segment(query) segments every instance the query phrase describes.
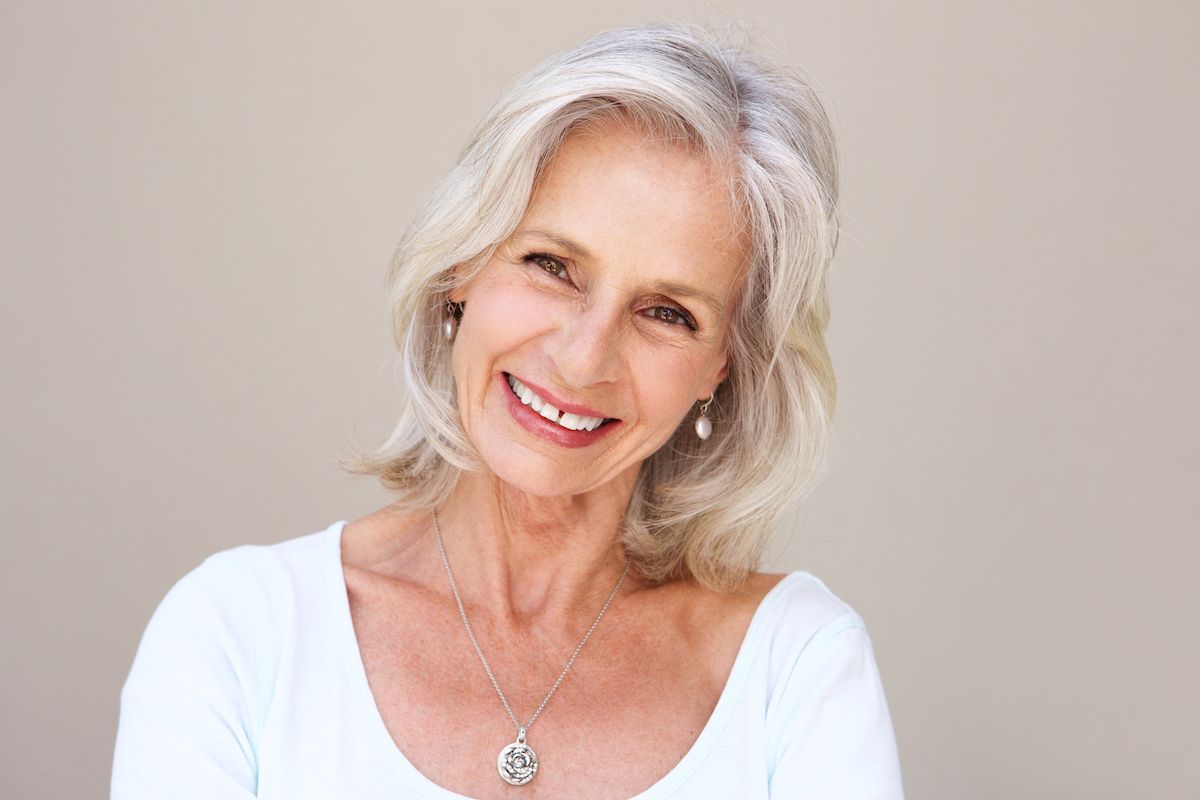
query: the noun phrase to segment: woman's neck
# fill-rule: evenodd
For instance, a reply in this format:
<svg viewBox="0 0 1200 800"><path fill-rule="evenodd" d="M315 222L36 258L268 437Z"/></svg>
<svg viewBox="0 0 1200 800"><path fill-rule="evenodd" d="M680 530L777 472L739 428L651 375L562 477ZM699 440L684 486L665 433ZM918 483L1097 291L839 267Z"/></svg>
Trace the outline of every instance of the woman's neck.
<svg viewBox="0 0 1200 800"><path fill-rule="evenodd" d="M591 620L625 568L625 558L617 542L636 474L616 479L591 492L568 497L537 497L518 491L489 474L463 473L450 498L438 510L438 521L450 565L463 601L505 625L577 628L580 619ZM622 594L639 586L636 574L627 574L621 590Z"/></svg>

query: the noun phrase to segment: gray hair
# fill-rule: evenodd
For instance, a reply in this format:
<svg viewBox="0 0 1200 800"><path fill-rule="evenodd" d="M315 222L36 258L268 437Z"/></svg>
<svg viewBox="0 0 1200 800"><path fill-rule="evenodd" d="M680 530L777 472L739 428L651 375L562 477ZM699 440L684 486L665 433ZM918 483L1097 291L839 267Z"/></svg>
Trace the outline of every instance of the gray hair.
<svg viewBox="0 0 1200 800"><path fill-rule="evenodd" d="M712 589L733 590L759 565L773 525L789 504L807 495L823 475L837 387L823 333L828 323L827 270L836 248L837 150L828 119L814 89L799 75L701 30L672 23L609 30L554 56L520 78L486 114L457 163L404 235L387 276L388 300L408 398L394 432L377 451L342 453L338 463L348 472L373 475L397 494L399 507L432 508L448 498L461 471L485 469L460 423L448 350L440 334L446 296L478 273L522 219L539 173L569 132L581 124L617 113L660 135L683 141L733 168L733 191L750 246L740 298L730 320L729 371L709 411L715 432L703 442L683 423L659 450L643 462L621 534L626 555L647 581L689 577Z"/></svg>

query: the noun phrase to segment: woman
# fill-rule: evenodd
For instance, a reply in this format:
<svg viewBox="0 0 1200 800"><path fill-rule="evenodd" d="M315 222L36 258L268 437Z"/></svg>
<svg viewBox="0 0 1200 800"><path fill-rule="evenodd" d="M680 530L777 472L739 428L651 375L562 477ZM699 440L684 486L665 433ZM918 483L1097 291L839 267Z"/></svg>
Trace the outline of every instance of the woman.
<svg viewBox="0 0 1200 800"><path fill-rule="evenodd" d="M518 82L485 118L460 161L405 237L390 277L390 301L410 399L394 435L379 452L347 458L350 471L374 474L398 494L397 502L369 516L270 547L244 546L212 556L172 588L149 624L124 690L113 777L115 798L585 797L590 798L900 798L899 770L888 711L862 620L812 576L756 573L767 534L786 503L806 493L819 472L835 392L827 350L825 272L834 249L835 149L821 104L803 81L680 27L656 26L607 32L548 61Z"/></svg>

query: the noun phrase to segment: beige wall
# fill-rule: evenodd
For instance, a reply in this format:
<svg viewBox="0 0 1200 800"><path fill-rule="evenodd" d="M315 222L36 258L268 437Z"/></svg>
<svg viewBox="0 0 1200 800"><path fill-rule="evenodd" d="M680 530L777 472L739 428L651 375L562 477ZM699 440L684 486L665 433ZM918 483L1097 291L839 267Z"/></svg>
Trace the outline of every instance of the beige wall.
<svg viewBox="0 0 1200 800"><path fill-rule="evenodd" d="M599 27L656 18L741 16L825 86L843 144L845 233L834 280L833 350L842 385L835 468L810 502L788 520L771 567L811 569L867 618L890 699L910 798L1195 798L1200 796L1197 547L1197 247L1197 7L1195 3L659 2L483 4L468 12L453 4L242 2L4 2L0 8L0 215L4 537L0 786L7 797L98 798L107 788L119 689L148 616L168 587L207 554L240 543L282 541L364 513L387 499L365 481L344 478L330 462L339 446L384 435L396 396L380 289L385 263L412 210L451 163L469 128L511 75Z"/></svg>

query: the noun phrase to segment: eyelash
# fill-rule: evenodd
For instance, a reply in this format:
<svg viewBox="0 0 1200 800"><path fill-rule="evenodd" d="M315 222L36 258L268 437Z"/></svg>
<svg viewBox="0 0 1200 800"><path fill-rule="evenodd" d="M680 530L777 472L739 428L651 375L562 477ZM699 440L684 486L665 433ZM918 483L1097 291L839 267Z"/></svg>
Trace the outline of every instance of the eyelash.
<svg viewBox="0 0 1200 800"><path fill-rule="evenodd" d="M545 273L561 280L570 280L566 274L566 265L558 258L545 253L530 253L523 257L524 262L536 266ZM653 310L661 312L669 312L673 315L692 331L697 331L696 321L684 309L671 305L653 306ZM662 320L662 316L654 316L670 326L677 326L681 323L667 320ZM547 268L546 262L550 262L556 268L552 270Z"/></svg>

